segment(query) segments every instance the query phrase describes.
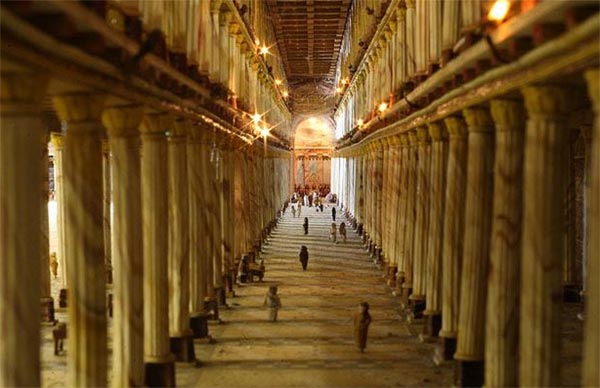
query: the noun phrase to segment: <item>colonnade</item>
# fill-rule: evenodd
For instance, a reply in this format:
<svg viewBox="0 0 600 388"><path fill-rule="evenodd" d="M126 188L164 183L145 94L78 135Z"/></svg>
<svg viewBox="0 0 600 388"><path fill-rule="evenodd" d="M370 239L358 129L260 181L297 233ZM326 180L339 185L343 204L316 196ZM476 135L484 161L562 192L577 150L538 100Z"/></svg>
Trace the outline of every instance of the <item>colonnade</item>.
<svg viewBox="0 0 600 388"><path fill-rule="evenodd" d="M585 178L588 186L585 195L590 207L585 209L587 284L584 294L586 304L584 342L583 385L592 386L600 383L598 371L598 280L600 253L597 242L599 183L599 69L592 68L585 71L588 94L572 85L550 82L524 86L519 95L497 97L433 121L424 121L393 134L338 150L334 155L334 186L344 207L354 219L358 230L364 234L365 247L380 256L388 284L392 285L411 319L426 318L422 338L440 339L438 357L446 360L455 359L455 384L462 386L549 386L558 384L560 370L561 310L567 249L564 234L569 132L587 130L581 122L570 119L569 111L587 109L596 112L591 136L587 136Z"/></svg>
<svg viewBox="0 0 600 388"><path fill-rule="evenodd" d="M52 133L56 156L58 219L58 248L64 257L64 266L59 267L68 291L68 386L107 386L108 338L107 293L113 293L112 386L175 385L174 361L194 361L193 339L207 334L198 330L220 302L224 303L226 288L232 291L237 261L244 254L258 249L273 226L289 189L289 152L268 148L265 155L262 144L251 144L218 134L209 126L89 89L78 87L52 96L53 106L67 130ZM0 383L9 386L40 386L40 300L43 309L50 295L50 273L48 269L48 222L41 219L47 208L47 157L48 133L40 118L48 78L33 70L3 60L2 68L1 187L1 309L6 312L1 327ZM110 155L109 172L112 183L112 221L109 225L113 283L107 286L105 259L105 240L103 143L107 144Z"/></svg>

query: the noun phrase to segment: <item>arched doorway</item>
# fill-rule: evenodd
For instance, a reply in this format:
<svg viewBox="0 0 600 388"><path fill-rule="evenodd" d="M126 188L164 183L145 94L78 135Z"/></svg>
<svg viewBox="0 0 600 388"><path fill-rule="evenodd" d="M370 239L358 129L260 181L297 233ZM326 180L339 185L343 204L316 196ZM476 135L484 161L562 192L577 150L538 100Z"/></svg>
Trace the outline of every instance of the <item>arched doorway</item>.
<svg viewBox="0 0 600 388"><path fill-rule="evenodd" d="M334 125L331 119L327 116L311 116L298 122L295 129L294 150L294 157L295 161L294 172L294 182L296 191L319 191L321 195L325 195L330 191L331 177L331 152L334 139Z"/></svg>

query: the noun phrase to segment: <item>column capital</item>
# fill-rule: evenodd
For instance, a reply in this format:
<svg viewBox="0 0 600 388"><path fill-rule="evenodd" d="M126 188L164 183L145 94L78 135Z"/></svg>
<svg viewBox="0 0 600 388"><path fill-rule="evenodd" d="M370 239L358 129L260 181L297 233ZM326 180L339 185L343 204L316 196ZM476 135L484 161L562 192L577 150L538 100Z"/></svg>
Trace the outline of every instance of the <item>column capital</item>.
<svg viewBox="0 0 600 388"><path fill-rule="evenodd" d="M413 129L408 132L408 140L409 140L408 144L411 146L413 146L417 144L418 143L417 130L415 129Z"/></svg>
<svg viewBox="0 0 600 388"><path fill-rule="evenodd" d="M593 107L592 107L594 111L599 112L600 110L600 68L595 68L585 71L585 78L587 82L588 94L593 103Z"/></svg>
<svg viewBox="0 0 600 388"><path fill-rule="evenodd" d="M427 126L421 126L416 129L417 140L418 140L419 145L425 145L429 144L431 139L430 139L429 135L428 128Z"/></svg>
<svg viewBox="0 0 600 388"><path fill-rule="evenodd" d="M533 85L522 88L522 93L525 99L525 105L529 116L534 115L538 115L556 117L564 117L569 112L572 105L571 100L572 95L568 85L550 84L544 84L542 85Z"/></svg>
<svg viewBox="0 0 600 388"><path fill-rule="evenodd" d="M41 102L45 94L48 81L48 77L35 73L2 71L1 78L2 82L2 86L0 90L0 111L4 116L14 114L20 115L24 113L38 113L42 110Z"/></svg>
<svg viewBox="0 0 600 388"><path fill-rule="evenodd" d="M497 131L518 131L523 130L525 122L525 115L522 102L518 100L502 99L495 99L490 102L490 112L494 122Z"/></svg>
<svg viewBox="0 0 600 388"><path fill-rule="evenodd" d="M63 148L64 144L64 135L61 133L55 132L51 132L50 137L50 141L52 142L53 146L56 150L60 150Z"/></svg>
<svg viewBox="0 0 600 388"><path fill-rule="evenodd" d="M463 118L459 116L449 116L444 119L444 122L448 131L450 138L457 137L465 137L467 134L467 129L466 124Z"/></svg>
<svg viewBox="0 0 600 388"><path fill-rule="evenodd" d="M59 95L51 97L58 115L62 120L66 120L69 124L68 130L72 130L74 124L100 121L104 106L106 95L92 92L77 92L73 93Z"/></svg>
<svg viewBox="0 0 600 388"><path fill-rule="evenodd" d="M406 8L408 9L412 8L413 10L415 7L415 0L405 0Z"/></svg>
<svg viewBox="0 0 600 388"><path fill-rule="evenodd" d="M143 107L136 105L129 105L127 106L112 107L105 109L102 115L102 121L107 130L109 137L135 137L140 135L139 127L144 116Z"/></svg>
<svg viewBox="0 0 600 388"><path fill-rule="evenodd" d="M191 123L187 120L177 119L171 126L169 133L169 141L173 142L176 141L185 141L188 135L191 131L191 127L192 127Z"/></svg>
<svg viewBox="0 0 600 388"><path fill-rule="evenodd" d="M481 107L470 107L463 110L463 114L465 118L467 125L467 130L470 132L491 132L493 129L493 122L490 115L488 109Z"/></svg>
<svg viewBox="0 0 600 388"><path fill-rule="evenodd" d="M166 135L168 131L172 128L172 126L174 119L170 114L160 112L158 113L154 113L146 114L143 119L140 128L141 133L145 135Z"/></svg>
<svg viewBox="0 0 600 388"><path fill-rule="evenodd" d="M435 121L437 122L428 123L429 136L431 137L432 141L438 142L447 139L447 132L444 126L442 121Z"/></svg>

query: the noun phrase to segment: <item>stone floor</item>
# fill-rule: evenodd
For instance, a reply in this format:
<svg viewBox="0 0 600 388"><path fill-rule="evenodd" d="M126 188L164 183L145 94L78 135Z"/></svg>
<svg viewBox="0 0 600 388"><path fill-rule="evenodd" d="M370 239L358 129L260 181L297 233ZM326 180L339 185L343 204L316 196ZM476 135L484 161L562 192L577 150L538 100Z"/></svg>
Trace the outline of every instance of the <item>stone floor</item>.
<svg viewBox="0 0 600 388"><path fill-rule="evenodd" d="M331 221L331 208L325 208L325 213L316 212L314 208L303 208L302 217L292 218L289 210L271 236L262 254L266 267L265 282L245 284L237 288L236 297L227 299L228 307L221 310L222 323L210 322L210 329L214 342L196 341L195 350L200 364L177 364L177 385L186 387L375 387L424 386L448 386L452 384L452 363L436 367L431 360L434 344L419 342L416 334L422 330L420 322L408 325L403 318L397 300L382 280L382 273L370 260L362 247L358 236L349 227L347 243L335 244L328 240L328 231ZM581 344L581 326L573 316L580 310L572 305L566 312L568 320L563 347L565 358L563 386L578 385ZM51 327L45 326L42 330L43 385L47 387L62 387L66 380L66 357L52 355ZM362 355L353 343L351 317L360 301L368 301L371 307L372 322L366 351ZM264 296L270 284L277 284L283 305L276 323L267 322L268 311L262 307ZM310 258L307 272L302 271L298 256L301 244L308 247ZM305 216L309 217L309 234L305 237L301 226ZM65 321L65 312L59 308L58 319ZM337 225L344 219L338 216Z"/></svg>

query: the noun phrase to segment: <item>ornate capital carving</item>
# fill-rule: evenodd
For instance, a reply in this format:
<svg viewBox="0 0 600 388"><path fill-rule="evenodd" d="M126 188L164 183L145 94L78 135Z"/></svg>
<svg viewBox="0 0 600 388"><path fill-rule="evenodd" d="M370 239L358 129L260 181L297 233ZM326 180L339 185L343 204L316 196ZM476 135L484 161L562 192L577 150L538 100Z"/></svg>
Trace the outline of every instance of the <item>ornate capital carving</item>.
<svg viewBox="0 0 600 388"><path fill-rule="evenodd" d="M432 140L436 142L445 140L447 137L447 133L445 128L442 122L440 121L436 121L438 122L433 122L428 124L428 126L429 134Z"/></svg>
<svg viewBox="0 0 600 388"><path fill-rule="evenodd" d="M490 104L490 112L494 122L497 131L521 131L524 129L525 119L523 104L521 101L504 99L493 99Z"/></svg>
<svg viewBox="0 0 600 388"><path fill-rule="evenodd" d="M482 107L471 107L463 110L463 114L465 118L467 124L467 128L469 132L492 132L494 127L492 119L487 109Z"/></svg>
<svg viewBox="0 0 600 388"><path fill-rule="evenodd" d="M454 116L449 116L444 119L444 122L448 131L450 138L456 137L461 138L459 137L464 137L468 134L466 123L462 117Z"/></svg>
<svg viewBox="0 0 600 388"><path fill-rule="evenodd" d="M427 126L421 126L416 129L416 133L417 139L419 144L424 145L429 144L430 140L428 128Z"/></svg>
<svg viewBox="0 0 600 388"><path fill-rule="evenodd" d="M0 110L3 115L10 114L18 114L38 112L41 111L41 102L45 94L48 81L48 77L35 73L5 72L3 71L0 77Z"/></svg>
<svg viewBox="0 0 600 388"><path fill-rule="evenodd" d="M412 146L413 146L417 145L418 141L417 134L417 130L415 129L413 129L408 132L409 145Z"/></svg>
<svg viewBox="0 0 600 388"><path fill-rule="evenodd" d="M54 96L52 100L59 117L69 123L69 131L78 128L77 124L82 124L96 122L100 122L105 100L105 95L101 94L86 92L80 92Z"/></svg>
<svg viewBox="0 0 600 388"><path fill-rule="evenodd" d="M171 115L164 113L157 113L153 114L148 114L144 116L140 129L142 134L157 135L162 135L166 136L167 132L171 130L173 122L173 118Z"/></svg>
<svg viewBox="0 0 600 388"><path fill-rule="evenodd" d="M142 106L133 105L128 106L114 107L105 109L102 115L102 121L107 130L108 135L111 137L135 137L140 135L139 127L142 121L144 114Z"/></svg>
<svg viewBox="0 0 600 388"><path fill-rule="evenodd" d="M525 100L525 105L529 116L565 117L566 114L570 112L570 108L572 104L570 100L572 96L568 85L556 85L551 84L547 85L537 85L524 87L522 90Z"/></svg>

